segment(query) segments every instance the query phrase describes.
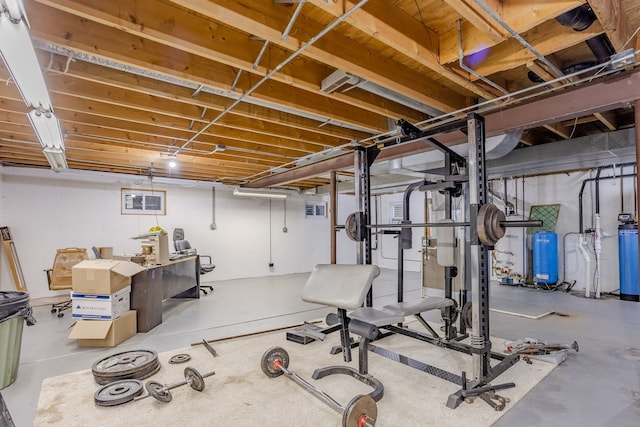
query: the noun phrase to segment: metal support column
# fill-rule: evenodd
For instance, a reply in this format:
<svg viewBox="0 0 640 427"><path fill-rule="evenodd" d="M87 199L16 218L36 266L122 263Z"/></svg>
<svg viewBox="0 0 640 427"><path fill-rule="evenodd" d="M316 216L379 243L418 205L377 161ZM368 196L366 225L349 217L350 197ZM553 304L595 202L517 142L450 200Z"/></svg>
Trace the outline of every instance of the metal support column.
<svg viewBox="0 0 640 427"><path fill-rule="evenodd" d="M337 190L337 175L336 171L330 171L330 226L331 228L330 243L331 248L330 249L331 264L336 264L337 256L337 234L338 230L336 229L337 221L337 199L338 195Z"/></svg>
<svg viewBox="0 0 640 427"><path fill-rule="evenodd" d="M356 210L363 213L364 217L364 224L361 226L370 225L371 212L370 199L370 167L379 153L378 148L371 148L367 149L358 144L354 149L355 195L356 193ZM371 241L372 233L370 227L365 227L365 237L363 241L356 243L356 262L359 264L372 264L372 254ZM366 299L366 306L372 307L372 293L370 289Z"/></svg>
<svg viewBox="0 0 640 427"><path fill-rule="evenodd" d="M472 356L473 376L475 381L482 382L490 373L490 353L491 347L489 325L489 265L490 261L487 246L480 242L478 235L477 219L480 207L487 203L487 183L485 163L485 142L484 119L475 113L470 113L467 119L468 140L469 150L468 163L470 214L470 246L472 309L472 333L470 337L470 342L474 352Z"/></svg>

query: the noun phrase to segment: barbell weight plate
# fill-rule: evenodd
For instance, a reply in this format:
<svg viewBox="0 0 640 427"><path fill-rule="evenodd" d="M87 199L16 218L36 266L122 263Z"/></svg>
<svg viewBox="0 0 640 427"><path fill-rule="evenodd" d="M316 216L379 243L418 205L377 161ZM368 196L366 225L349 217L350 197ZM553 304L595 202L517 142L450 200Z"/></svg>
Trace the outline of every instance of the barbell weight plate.
<svg viewBox="0 0 640 427"><path fill-rule="evenodd" d="M449 307L444 307L440 309L441 311L441 318L444 320L447 316L447 311L450 307L450 310L451 318L449 319L451 323L455 323L459 315L458 304L456 300L451 300L453 301L453 305Z"/></svg>
<svg viewBox="0 0 640 427"><path fill-rule="evenodd" d="M146 383L145 387L150 396L151 396L157 400L166 403L170 402L172 400L172 396L171 392L167 389L165 385L155 381L150 381Z"/></svg>
<svg viewBox="0 0 640 427"><path fill-rule="evenodd" d="M366 236L366 225L365 216L363 212L354 212L348 216L345 223L345 231L348 238L354 241L360 242L365 240Z"/></svg>
<svg viewBox="0 0 640 427"><path fill-rule="evenodd" d="M190 360L191 360L191 356L188 354L178 354L173 356L169 359L169 363L172 364L179 364L184 363Z"/></svg>
<svg viewBox="0 0 640 427"><path fill-rule="evenodd" d="M158 363L157 352L150 350L132 350L111 355L98 361L93 364L92 369L93 374L104 378L109 377L116 377L124 375L134 374Z"/></svg>
<svg viewBox="0 0 640 427"><path fill-rule="evenodd" d="M472 329L472 303L470 302L466 302L463 306L461 312L461 319L463 323L467 329Z"/></svg>
<svg viewBox="0 0 640 427"><path fill-rule="evenodd" d="M160 369L160 364L158 360L156 360L155 363L147 365L147 366L139 370L135 371L131 371L119 374L113 374L115 373L100 375L94 372L94 378L96 382L101 385L105 385L115 381L127 379L135 379L142 380L147 378L157 373Z"/></svg>
<svg viewBox="0 0 640 427"><path fill-rule="evenodd" d="M141 381L133 379L126 379L113 382L98 389L94 395L94 401L97 406L102 406L106 407L119 405L134 400L134 398L142 394L144 388Z"/></svg>
<svg viewBox="0 0 640 427"><path fill-rule="evenodd" d="M261 362L261 369L268 377L273 378L277 377L283 374L282 370L275 368L278 360L280 364L286 368L288 368L289 364L289 356L286 350L281 347L272 347L265 352L262 357Z"/></svg>
<svg viewBox="0 0 640 427"><path fill-rule="evenodd" d="M204 391L205 385L204 379L202 376L195 368L187 367L184 370L184 375L188 385L193 389L200 392Z"/></svg>
<svg viewBox="0 0 640 427"><path fill-rule="evenodd" d="M347 405L343 413L342 422L342 427L362 427L365 425L363 421L367 421L370 425L374 426L377 418L377 406L374 399L367 395L358 395L351 400Z"/></svg>
<svg viewBox="0 0 640 427"><path fill-rule="evenodd" d="M505 228L501 224L502 221L505 221L506 218L504 212L492 204L488 206L491 206L491 214L489 217L490 222L489 225L489 229L491 236L492 240L496 242L504 236L505 232Z"/></svg>
<svg viewBox="0 0 640 427"><path fill-rule="evenodd" d="M504 213L493 204L487 204L480 207L477 218L477 223L478 237L481 242L482 243L488 246L494 246L500 238L504 237L505 229L501 224L505 219Z"/></svg>

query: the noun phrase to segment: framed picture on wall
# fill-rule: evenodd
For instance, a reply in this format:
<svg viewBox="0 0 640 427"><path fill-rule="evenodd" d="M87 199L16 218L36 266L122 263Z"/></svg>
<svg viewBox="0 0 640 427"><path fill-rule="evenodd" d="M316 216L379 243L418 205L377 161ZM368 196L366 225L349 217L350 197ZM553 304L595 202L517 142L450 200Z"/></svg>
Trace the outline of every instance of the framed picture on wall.
<svg viewBox="0 0 640 427"><path fill-rule="evenodd" d="M166 215L166 192L163 190L145 190L125 188L121 188L121 214L126 215Z"/></svg>

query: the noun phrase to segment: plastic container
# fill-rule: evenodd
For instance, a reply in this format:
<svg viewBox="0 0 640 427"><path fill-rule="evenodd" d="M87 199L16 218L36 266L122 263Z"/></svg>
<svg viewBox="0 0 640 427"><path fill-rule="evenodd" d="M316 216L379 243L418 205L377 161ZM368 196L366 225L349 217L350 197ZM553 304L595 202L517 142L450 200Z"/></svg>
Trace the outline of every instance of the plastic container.
<svg viewBox="0 0 640 427"><path fill-rule="evenodd" d="M534 280L538 283L554 284L558 282L558 244L556 232L544 231L533 234L533 268Z"/></svg>
<svg viewBox="0 0 640 427"><path fill-rule="evenodd" d="M32 310L29 302L29 293L10 291L8 292L0 292L0 390L13 383L17 376L20 358L23 328L26 319L28 325L35 325L35 320L32 316Z"/></svg>
<svg viewBox="0 0 640 427"><path fill-rule="evenodd" d="M620 298L622 300L634 301L639 302L640 296L638 278L638 228L637 224L630 223L620 225L618 229L619 259Z"/></svg>

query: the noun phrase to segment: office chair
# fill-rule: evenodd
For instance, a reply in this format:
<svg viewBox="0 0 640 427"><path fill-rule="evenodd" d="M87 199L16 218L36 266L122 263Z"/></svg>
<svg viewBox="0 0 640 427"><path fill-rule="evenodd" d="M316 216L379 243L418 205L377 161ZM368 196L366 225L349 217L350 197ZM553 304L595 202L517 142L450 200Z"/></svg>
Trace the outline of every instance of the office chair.
<svg viewBox="0 0 640 427"><path fill-rule="evenodd" d="M49 289L53 291L58 291L65 290L70 291L72 288L72 267L83 260L87 259L87 253L85 248L66 248L57 250L52 268L45 270ZM69 294L64 301L52 304L51 313L57 314L57 317L64 317L64 311L70 309L72 302Z"/></svg>
<svg viewBox="0 0 640 427"><path fill-rule="evenodd" d="M189 256L198 255L200 263L200 267L199 274L203 275L212 271L216 268L212 261L212 257L209 255L199 255L195 249L191 247L190 243L184 239L184 232L182 228L175 228L173 232L174 247L176 252ZM213 291L213 286L207 285L201 285L200 289L206 296L211 291ZM207 263L202 262L203 258L208 259ZM209 291L205 290L209 288Z"/></svg>

